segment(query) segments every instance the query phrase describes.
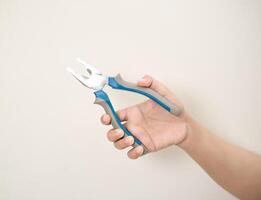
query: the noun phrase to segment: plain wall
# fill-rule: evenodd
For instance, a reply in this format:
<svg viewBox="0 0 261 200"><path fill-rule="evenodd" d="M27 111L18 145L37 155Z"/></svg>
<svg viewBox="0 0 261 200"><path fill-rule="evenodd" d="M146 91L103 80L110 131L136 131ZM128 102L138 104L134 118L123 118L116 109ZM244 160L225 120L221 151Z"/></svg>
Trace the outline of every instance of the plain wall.
<svg viewBox="0 0 261 200"><path fill-rule="evenodd" d="M202 0L198 1L190 0L181 1L161 0L129 0L91 1L87 0L55 1L47 0L37 1L0 0L0 200L44 200L123 199L130 200L185 199L204 200L235 199L214 182L189 156L175 146L134 161L127 158L126 151L118 151L105 139L108 128L101 125L99 119L103 112L102 108L93 104L94 96L91 91L83 87L66 72L65 68L76 64L75 58L79 57L101 69L107 75L115 75L120 72L125 79L135 82L145 74L150 74L168 85L184 103L190 114L217 135L251 150L261 153L261 95L260 91L261 81L261 3L257 0L218 0L214 1ZM115 107L120 108L141 102L144 98L134 94L107 89Z"/></svg>

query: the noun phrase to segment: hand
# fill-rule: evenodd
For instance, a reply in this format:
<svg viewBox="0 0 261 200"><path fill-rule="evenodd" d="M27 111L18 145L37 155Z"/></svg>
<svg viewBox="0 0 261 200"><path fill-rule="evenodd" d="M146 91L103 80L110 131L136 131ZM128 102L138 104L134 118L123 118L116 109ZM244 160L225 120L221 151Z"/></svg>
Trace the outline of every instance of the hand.
<svg viewBox="0 0 261 200"><path fill-rule="evenodd" d="M186 137L188 133L188 128L186 120L186 114L181 103L176 99L171 91L160 82L147 75L136 84L139 86L149 88L155 91L166 98L173 102L183 109L182 114L178 117L168 112L152 100L149 100L137 105L133 106L117 111L118 116L127 129L145 145L149 152L154 152L167 147L171 145L177 145L181 143ZM124 132L120 129L110 129L107 134L109 141L113 142L117 149L124 149L131 146L134 142L134 138L132 136L124 137L123 139ZM135 159L142 155L144 150L142 146L140 146L131 149L128 153L129 158ZM108 114L104 114L101 118L102 124L109 125L111 122L111 118Z"/></svg>

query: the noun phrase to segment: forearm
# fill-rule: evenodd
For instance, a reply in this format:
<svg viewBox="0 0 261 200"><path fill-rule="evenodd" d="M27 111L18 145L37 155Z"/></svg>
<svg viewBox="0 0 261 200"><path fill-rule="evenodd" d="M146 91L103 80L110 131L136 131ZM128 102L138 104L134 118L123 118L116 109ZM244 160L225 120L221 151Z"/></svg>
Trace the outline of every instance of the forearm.
<svg viewBox="0 0 261 200"><path fill-rule="evenodd" d="M179 146L190 155L212 178L225 189L241 199L261 199L261 156L255 154L237 146L228 143L214 135L209 133L209 131L199 125L199 124L189 117L187 118L188 124L188 136Z"/></svg>

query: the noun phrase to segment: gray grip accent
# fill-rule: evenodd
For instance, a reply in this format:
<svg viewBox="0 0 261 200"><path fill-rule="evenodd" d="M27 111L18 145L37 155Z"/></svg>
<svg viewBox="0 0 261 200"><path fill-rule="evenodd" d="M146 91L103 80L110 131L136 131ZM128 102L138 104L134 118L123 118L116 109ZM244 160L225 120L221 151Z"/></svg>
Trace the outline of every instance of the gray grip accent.
<svg viewBox="0 0 261 200"><path fill-rule="evenodd" d="M111 123L113 127L113 128L117 129L115 128L121 128L117 122L117 120L116 120L114 115L111 109L107 103L102 99L98 98L96 98L94 104L97 104L103 107L103 108L108 115L110 115L111 119ZM142 155L144 155L149 152L147 148L142 144L143 148L143 150L144 150ZM136 143L135 142L132 146L132 147L136 147L140 145ZM122 137L124 137L128 136L124 131L124 136Z"/></svg>
<svg viewBox="0 0 261 200"><path fill-rule="evenodd" d="M168 111L176 116L178 116L182 113L182 109L178 107L175 103L164 97L159 94L153 90L149 88L140 87L135 84L128 82L123 79L119 73L115 78L119 84L120 83L123 86L127 88L132 88L136 90L138 90L151 95L153 96L166 105L170 108L170 111Z"/></svg>

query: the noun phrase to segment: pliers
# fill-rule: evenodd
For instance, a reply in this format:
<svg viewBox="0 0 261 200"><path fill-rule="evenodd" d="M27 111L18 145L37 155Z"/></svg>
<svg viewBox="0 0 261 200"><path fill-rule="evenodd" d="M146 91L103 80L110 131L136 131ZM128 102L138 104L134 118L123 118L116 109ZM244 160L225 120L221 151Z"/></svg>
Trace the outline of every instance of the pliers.
<svg viewBox="0 0 261 200"><path fill-rule="evenodd" d="M107 114L109 114L111 118L111 123L114 128L121 128L124 132L124 137L129 136L134 136L134 144L131 146L135 147L139 145L143 146L144 150L143 154L148 152L147 148L143 145L141 141L130 133L127 128L123 126L119 118L116 113L112 104L108 96L103 89L107 85L114 89L124 90L141 94L149 98L154 101L166 110L176 116L180 115L182 111L177 105L154 91L152 89L140 87L135 84L127 82L122 78L120 74L119 74L114 77L110 77L103 76L101 72L96 68L91 65L86 63L78 58L77 61L83 65L89 74L89 77L84 76L77 73L70 68L66 69L80 82L85 86L89 88L94 90L94 94L96 98L94 103L102 106Z"/></svg>

